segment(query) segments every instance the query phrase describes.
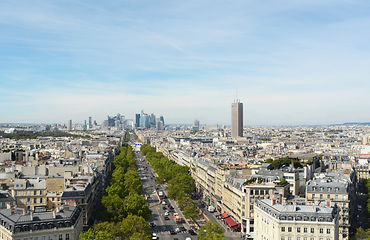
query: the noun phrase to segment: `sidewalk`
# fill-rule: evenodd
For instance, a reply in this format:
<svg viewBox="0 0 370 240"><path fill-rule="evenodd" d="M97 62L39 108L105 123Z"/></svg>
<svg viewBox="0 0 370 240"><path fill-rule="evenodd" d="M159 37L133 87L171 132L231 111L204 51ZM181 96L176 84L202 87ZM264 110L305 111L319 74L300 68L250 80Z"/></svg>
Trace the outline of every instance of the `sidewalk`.
<svg viewBox="0 0 370 240"><path fill-rule="evenodd" d="M226 239L231 239L235 240L238 239L242 239L242 235L241 232L233 232L223 223L218 219L214 216L219 214L218 212L212 213L211 213L205 208L201 208L200 200L195 200L194 203L194 205L200 209L206 217L214 223L216 223L223 228L224 232L224 235Z"/></svg>

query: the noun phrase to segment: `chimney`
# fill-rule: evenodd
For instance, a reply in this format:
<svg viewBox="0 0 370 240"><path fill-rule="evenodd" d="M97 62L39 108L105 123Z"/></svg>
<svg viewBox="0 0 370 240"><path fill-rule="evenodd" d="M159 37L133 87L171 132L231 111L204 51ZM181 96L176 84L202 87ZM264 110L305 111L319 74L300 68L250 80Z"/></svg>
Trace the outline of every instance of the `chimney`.
<svg viewBox="0 0 370 240"><path fill-rule="evenodd" d="M26 211L24 207L23 210L22 215L25 215L26 213Z"/></svg>
<svg viewBox="0 0 370 240"><path fill-rule="evenodd" d="M56 216L56 212L54 208L53 210L53 217L55 220Z"/></svg>
<svg viewBox="0 0 370 240"><path fill-rule="evenodd" d="M59 206L56 206L56 212L59 213L60 209L59 211Z"/></svg>
<svg viewBox="0 0 370 240"><path fill-rule="evenodd" d="M296 204L297 203L293 202L293 211L296 211Z"/></svg>
<svg viewBox="0 0 370 240"><path fill-rule="evenodd" d="M316 204L314 202L313 207L313 211L316 212Z"/></svg>
<svg viewBox="0 0 370 240"><path fill-rule="evenodd" d="M276 199L272 199L272 205L275 205L276 203Z"/></svg>
<svg viewBox="0 0 370 240"><path fill-rule="evenodd" d="M9 202L7 204L7 209L11 209L11 206Z"/></svg>
<svg viewBox="0 0 370 240"><path fill-rule="evenodd" d="M331 200L329 199L326 200L326 205L329 207L331 207Z"/></svg>
<svg viewBox="0 0 370 240"><path fill-rule="evenodd" d="M33 211L30 211L30 220L33 221Z"/></svg>

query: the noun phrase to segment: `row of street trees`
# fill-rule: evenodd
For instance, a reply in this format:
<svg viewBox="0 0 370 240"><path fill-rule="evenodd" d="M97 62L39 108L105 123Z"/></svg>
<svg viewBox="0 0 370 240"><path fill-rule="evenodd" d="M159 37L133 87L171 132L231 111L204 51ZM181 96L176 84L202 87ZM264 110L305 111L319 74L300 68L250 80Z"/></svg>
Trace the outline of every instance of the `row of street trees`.
<svg viewBox="0 0 370 240"><path fill-rule="evenodd" d="M156 182L161 184L167 182L167 188L168 198L176 200L185 217L191 219L194 223L200 218L199 211L195 206L191 198L191 193L195 191L195 180L191 176L189 167L179 165L175 162L167 158L160 152L156 152L155 148L145 144L141 146L141 151L154 170L157 175ZM199 234L198 239L207 239L222 240L224 239L222 227L217 224L212 223L212 221L208 221L204 226L199 229Z"/></svg>
<svg viewBox="0 0 370 240"><path fill-rule="evenodd" d="M113 163L115 168L112 174L112 177L103 197L99 209L99 218L104 221L96 225L87 232L80 235L80 239L84 240L97 239L114 239L118 238L123 240L128 239L132 240L141 239L151 239L151 235L150 228L146 222L151 215L151 211L146 203L144 198L140 195L142 188L141 181L137 171L137 167L132 149L127 143L123 143Z"/></svg>

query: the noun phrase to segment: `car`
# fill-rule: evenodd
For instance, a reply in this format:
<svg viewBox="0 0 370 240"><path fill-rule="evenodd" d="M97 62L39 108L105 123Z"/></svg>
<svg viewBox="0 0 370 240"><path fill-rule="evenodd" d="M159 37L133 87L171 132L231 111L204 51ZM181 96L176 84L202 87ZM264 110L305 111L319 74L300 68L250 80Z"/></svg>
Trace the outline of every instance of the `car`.
<svg viewBox="0 0 370 240"><path fill-rule="evenodd" d="M158 239L158 236L157 238L156 233L153 233L152 238L152 240L154 240Z"/></svg>
<svg viewBox="0 0 370 240"><path fill-rule="evenodd" d="M167 211L163 214L166 216L170 215L169 214Z"/></svg>
<svg viewBox="0 0 370 240"><path fill-rule="evenodd" d="M173 235L177 234L176 233L176 231L172 229L171 231L170 229L170 234Z"/></svg>
<svg viewBox="0 0 370 240"><path fill-rule="evenodd" d="M185 240L192 240L191 237L186 237Z"/></svg>
<svg viewBox="0 0 370 240"><path fill-rule="evenodd" d="M186 229L187 228L183 227L178 228L181 230L179 231L186 231Z"/></svg>
<svg viewBox="0 0 370 240"><path fill-rule="evenodd" d="M155 224L152 222L150 222L149 225L151 227L155 227Z"/></svg>
<svg viewBox="0 0 370 240"><path fill-rule="evenodd" d="M164 206L162 207L163 209L164 210L168 209Z"/></svg>
<svg viewBox="0 0 370 240"><path fill-rule="evenodd" d="M174 238L173 240L178 240L178 238Z"/></svg>
<svg viewBox="0 0 370 240"><path fill-rule="evenodd" d="M167 215L166 217L165 215L164 220L170 220L170 219Z"/></svg>
<svg viewBox="0 0 370 240"><path fill-rule="evenodd" d="M169 209L173 210L174 209L170 204Z"/></svg>
<svg viewBox="0 0 370 240"><path fill-rule="evenodd" d="M166 205L166 202L164 201L161 202L163 203L161 204Z"/></svg>

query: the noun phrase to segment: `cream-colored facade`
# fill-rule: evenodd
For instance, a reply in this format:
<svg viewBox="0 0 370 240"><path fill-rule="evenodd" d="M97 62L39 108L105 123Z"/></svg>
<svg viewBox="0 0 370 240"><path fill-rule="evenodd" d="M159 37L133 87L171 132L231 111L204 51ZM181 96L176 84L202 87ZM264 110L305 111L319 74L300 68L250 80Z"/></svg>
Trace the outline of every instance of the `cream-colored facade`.
<svg viewBox="0 0 370 240"><path fill-rule="evenodd" d="M82 210L78 207L66 206L63 208L59 208L54 210L34 213L30 212L26 213L21 209L6 209L0 210L0 217L1 221L0 230L0 239L5 240L78 240L79 236L83 229Z"/></svg>
<svg viewBox="0 0 370 240"><path fill-rule="evenodd" d="M350 202L354 202L355 193L354 195L354 188L349 180L345 178L339 178L325 177L323 178L317 178L307 182L306 189L306 203L311 205L313 204L325 201L328 199L337 204L341 211L339 221L339 239L342 240L349 239L350 228L351 224L350 220L351 220L353 213L353 207Z"/></svg>
<svg viewBox="0 0 370 240"><path fill-rule="evenodd" d="M246 234L251 234L254 230L254 206L255 202L259 199L270 199L274 198L279 200L281 202L285 202L287 197L289 193L289 184L281 186L273 182L269 182L268 179L263 180L263 178L261 182L255 181L244 185L245 179L231 178L231 177L226 179L223 190L222 199L222 212L225 212L233 218L236 222L241 223L241 231Z"/></svg>
<svg viewBox="0 0 370 240"><path fill-rule="evenodd" d="M16 203L17 207L24 208L28 210L33 210L39 206L46 206L47 202L46 194L47 195L46 183L44 179L16 179L11 181L10 185L11 191L12 196L16 199Z"/></svg>
<svg viewBox="0 0 370 240"><path fill-rule="evenodd" d="M320 206L304 205L285 205L277 203L275 199L263 199L257 201L254 208L255 210L255 226L254 239L263 240L339 240L339 223L338 218L339 214L339 210L336 206L330 207L324 204Z"/></svg>

